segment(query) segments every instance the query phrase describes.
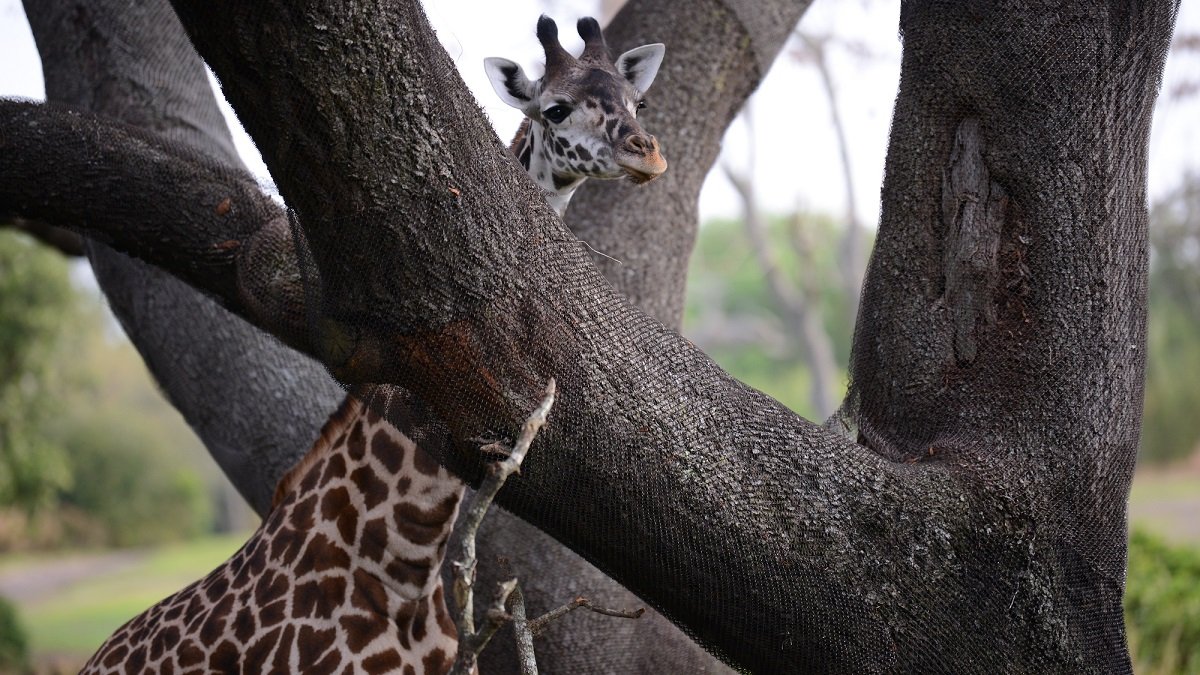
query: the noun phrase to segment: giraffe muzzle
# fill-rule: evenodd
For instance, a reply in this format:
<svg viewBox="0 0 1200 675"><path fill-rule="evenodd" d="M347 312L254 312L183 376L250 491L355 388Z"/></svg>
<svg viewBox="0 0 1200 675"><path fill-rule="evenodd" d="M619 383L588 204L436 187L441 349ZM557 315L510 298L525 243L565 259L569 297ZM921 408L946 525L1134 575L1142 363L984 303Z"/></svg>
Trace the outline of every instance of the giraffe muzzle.
<svg viewBox="0 0 1200 675"><path fill-rule="evenodd" d="M667 162L661 155L658 140L653 136L643 132L632 134L625 140L616 156L616 161L634 183L643 184L652 180L664 173L667 167Z"/></svg>

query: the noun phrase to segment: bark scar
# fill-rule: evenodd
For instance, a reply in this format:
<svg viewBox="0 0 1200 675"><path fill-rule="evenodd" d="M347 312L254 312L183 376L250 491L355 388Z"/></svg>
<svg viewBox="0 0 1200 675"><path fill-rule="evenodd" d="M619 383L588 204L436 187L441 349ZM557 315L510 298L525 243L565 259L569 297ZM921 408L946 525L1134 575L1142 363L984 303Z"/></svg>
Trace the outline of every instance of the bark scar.
<svg viewBox="0 0 1200 675"><path fill-rule="evenodd" d="M943 172L942 197L942 218L946 234L944 254L945 280L942 304L949 312L952 329L955 360L962 366L970 363L976 358L979 337L987 327L995 324L994 294L999 278L998 251L1009 199L1002 187L991 178L982 155L983 142L977 118L966 118L959 124L947 168Z"/></svg>

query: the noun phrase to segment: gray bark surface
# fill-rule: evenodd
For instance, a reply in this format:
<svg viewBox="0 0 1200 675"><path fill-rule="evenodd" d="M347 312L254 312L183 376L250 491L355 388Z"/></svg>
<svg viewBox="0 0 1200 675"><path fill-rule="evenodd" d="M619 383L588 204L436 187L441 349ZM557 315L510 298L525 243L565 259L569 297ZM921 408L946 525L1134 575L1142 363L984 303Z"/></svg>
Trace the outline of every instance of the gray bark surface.
<svg viewBox="0 0 1200 675"><path fill-rule="evenodd" d="M169 400L180 411L245 499L261 514L266 512L277 478L308 449L325 418L344 394L319 364L281 344L171 274L117 252L98 242L87 242L87 254L111 308ZM129 3L61 0L24 2L41 57L48 102L97 113L169 138L200 155L230 167L243 168L215 100L203 66L169 6L161 2ZM164 227L184 214L169 214L181 205L169 202L162 211ZM128 188L114 184L115 196Z"/></svg>
<svg viewBox="0 0 1200 675"><path fill-rule="evenodd" d="M309 334L295 344L320 357L345 382L391 382L413 391L423 404L421 424L458 442L442 461L467 476L479 469L471 440L518 427L553 376L562 395L518 476L499 495L503 505L615 576L740 667L763 672L1129 672L1122 617L1125 505L1139 428L1145 317L1145 140L1177 3L1074 3L1052 9L1018 0L995 3L910 2L902 10L905 56L889 154L881 227L862 299L847 412L860 431L860 444L838 437L732 379L689 343L624 300L597 271L492 134L414 2L345 5L176 1L183 23L215 71L298 216L320 286ZM49 113L37 118L51 129L29 129L29 106L0 105L0 204L55 225L52 206L22 179L20 153L49 154L71 126ZM953 158L983 166L1008 203L963 217L962 175L951 170ZM161 253L168 245L193 246L222 235L220 221L209 228L158 230L155 245L124 234L123 246L189 275ZM274 321L237 302L245 259L235 254L217 278L193 279L262 326ZM992 276L973 241L990 241L994 218L1002 222ZM105 132L94 122L70 149L88 159ZM151 169L170 159L134 144L127 150ZM79 193L95 188L78 161L63 155L61 170L80 171ZM84 225L109 236L123 236L102 212ZM947 279L963 279L971 293L947 293ZM992 296L992 322L980 294Z"/></svg>
<svg viewBox="0 0 1200 675"><path fill-rule="evenodd" d="M252 506L264 514L277 479L302 452L342 392L310 359L264 336L193 288L156 269L92 241L91 261L114 309L163 388ZM685 11L705 22L673 19L656 3L633 3L606 33L615 51L654 40L671 44L671 76L661 75L655 89L660 110L674 113L653 123L682 139L673 186L691 197L684 199L673 193L635 194L638 209L622 218L597 204L605 223L623 244L641 251L668 232L684 244L648 262L643 275L609 275L619 290L637 293L644 304L673 307L677 324L683 295L683 275L696 226L695 199L729 119L761 77L808 3L778 3L754 13L741 6L695 6ZM240 167L199 61L172 13L156 2L121 10L101 2L30 3L29 16L43 58L49 101L104 114L177 140L228 165ZM624 672L715 671L724 668L653 611L637 623L606 621L580 615L556 623L540 641L539 658L550 672L588 672L615 668ZM631 606L645 604L557 542L499 509L484 525L479 544L486 557L510 560L523 579L531 611L542 612L579 593L607 602ZM497 641L483 657L487 672L512 672L511 642ZM193 221L166 203L155 219ZM742 26L739 15L774 23L762 36L754 33L761 25ZM484 584L496 580L505 566L493 565L481 570ZM274 221L270 203L259 203L250 214ZM662 24L648 39L637 33L639 24L655 25ZM715 92L724 108L723 116L710 115ZM572 214L594 227L586 208ZM662 285L654 274L675 276L672 284ZM719 91L725 81L736 83L736 92ZM207 203L222 202L219 188ZM714 43L713 34L737 38ZM238 199L240 212L253 199Z"/></svg>

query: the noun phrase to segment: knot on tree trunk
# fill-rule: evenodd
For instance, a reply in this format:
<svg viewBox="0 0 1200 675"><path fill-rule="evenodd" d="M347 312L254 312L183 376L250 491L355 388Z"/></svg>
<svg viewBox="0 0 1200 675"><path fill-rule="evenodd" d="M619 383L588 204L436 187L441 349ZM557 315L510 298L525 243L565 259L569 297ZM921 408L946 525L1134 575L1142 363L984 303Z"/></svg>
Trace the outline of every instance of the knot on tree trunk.
<svg viewBox="0 0 1200 675"><path fill-rule="evenodd" d="M954 357L959 365L967 365L975 359L982 330L995 323L994 294L999 276L997 256L1008 203L1007 195L1001 186L991 179L982 155L983 141L977 119L967 118L960 123L942 183L942 218L945 229L943 305L949 313L953 338Z"/></svg>

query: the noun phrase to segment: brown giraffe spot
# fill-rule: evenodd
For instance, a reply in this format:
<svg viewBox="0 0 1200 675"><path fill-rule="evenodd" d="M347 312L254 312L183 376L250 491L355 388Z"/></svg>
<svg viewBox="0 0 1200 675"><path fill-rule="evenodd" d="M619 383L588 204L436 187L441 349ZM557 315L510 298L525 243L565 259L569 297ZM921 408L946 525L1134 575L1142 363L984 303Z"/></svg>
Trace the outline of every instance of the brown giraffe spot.
<svg viewBox="0 0 1200 675"><path fill-rule="evenodd" d="M379 479L369 467L360 467L351 474L350 478L363 496L366 509L370 509L386 500L389 496L388 486L385 482Z"/></svg>
<svg viewBox="0 0 1200 675"><path fill-rule="evenodd" d="M459 495L450 495L433 508L427 511L416 505L408 502L401 502L394 507L394 516L396 527L405 538L419 545L426 545L438 539L442 534L459 501Z"/></svg>
<svg viewBox="0 0 1200 675"><path fill-rule="evenodd" d="M413 463L415 468L420 472L426 475L436 475L441 467L432 456L418 447L413 454Z"/></svg>
<svg viewBox="0 0 1200 675"><path fill-rule="evenodd" d="M256 545L250 549L246 567L249 572L249 577L244 581L250 581L259 577L266 568L267 558L267 553L266 546L258 546L256 541ZM245 583L238 583L236 579L234 587L241 587Z"/></svg>
<svg viewBox="0 0 1200 675"><path fill-rule="evenodd" d="M178 628L172 625L164 625L157 633L151 645L150 656L151 660L158 660L166 653L173 651L179 640L179 633Z"/></svg>
<svg viewBox="0 0 1200 675"><path fill-rule="evenodd" d="M349 491L343 487L338 487L326 493L321 503L322 515L326 520L335 520L339 534L346 545L352 546L356 544L357 532L358 512L351 506Z"/></svg>
<svg viewBox="0 0 1200 675"><path fill-rule="evenodd" d="M321 656L332 646L337 636L337 631L333 628L319 630L306 626L300 626L297 642L300 668L306 672L311 665L316 663Z"/></svg>
<svg viewBox="0 0 1200 675"><path fill-rule="evenodd" d="M389 649L385 651L377 653L363 660L362 664L365 671L369 673L382 673L400 668L403 662L399 654L393 649Z"/></svg>
<svg viewBox="0 0 1200 675"><path fill-rule="evenodd" d="M344 603L346 591L346 580L341 577L329 577L324 579L298 584L293 596L292 613L293 618L311 617L326 618L331 617L336 608Z"/></svg>
<svg viewBox="0 0 1200 675"><path fill-rule="evenodd" d="M288 624L285 628L280 640L279 646L275 653L275 657L273 661L272 668L272 672L285 673L290 672L291 668L289 663L291 654L295 640L295 633L296 627L292 624Z"/></svg>
<svg viewBox="0 0 1200 675"><path fill-rule="evenodd" d="M386 519L381 517L368 521L364 524L362 537L358 553L364 558L377 562L382 561L386 551L388 533Z"/></svg>
<svg viewBox="0 0 1200 675"><path fill-rule="evenodd" d="M330 652L322 659L304 670L305 675L332 675L336 671L342 660L342 656L339 651L335 650Z"/></svg>
<svg viewBox="0 0 1200 675"><path fill-rule="evenodd" d="M233 621L234 637L243 644L247 643L253 636L257 629L256 621L254 613L250 607L243 606L237 613Z"/></svg>
<svg viewBox="0 0 1200 675"><path fill-rule="evenodd" d="M284 522L286 510L285 508L275 508L268 517L265 524L266 528L265 530L268 537L275 534ZM286 500L281 506L286 506Z"/></svg>
<svg viewBox="0 0 1200 675"><path fill-rule="evenodd" d="M448 661L446 653L440 648L434 649L422 659L424 671L427 675L441 675L449 670L453 663Z"/></svg>
<svg viewBox="0 0 1200 675"><path fill-rule="evenodd" d="M297 557L305 540L305 534L289 528L285 528L275 537L272 543L270 552L271 558L285 565L290 565Z"/></svg>
<svg viewBox="0 0 1200 675"><path fill-rule="evenodd" d="M298 491L303 494L311 492L315 489L319 481L320 476L323 470L324 460L316 463L309 469L301 481L299 485Z"/></svg>
<svg viewBox="0 0 1200 675"><path fill-rule="evenodd" d="M386 572L390 578L402 584L410 584L419 588L424 586L429 577L430 571L430 565L423 561L410 561L400 558L396 558L386 567Z"/></svg>
<svg viewBox="0 0 1200 675"><path fill-rule="evenodd" d="M172 660L168 658L160 663L153 669L157 671L158 675L174 675L174 665Z"/></svg>
<svg viewBox="0 0 1200 675"><path fill-rule="evenodd" d="M356 653L360 652L385 631L388 625L387 620L376 616L347 615L342 616L339 623L345 634L346 643L350 650Z"/></svg>
<svg viewBox="0 0 1200 675"><path fill-rule="evenodd" d="M354 572L353 579L353 590L350 600L355 607L383 616L387 615L388 598L383 585L378 579L361 568L357 568Z"/></svg>
<svg viewBox="0 0 1200 675"><path fill-rule="evenodd" d="M398 638L403 649L407 650L411 649L410 632L411 624L416 611L415 601L409 601L402 604L396 614L395 621L398 633Z"/></svg>
<svg viewBox="0 0 1200 675"><path fill-rule="evenodd" d="M173 621L179 618L183 610L183 605L178 602L176 602L164 612L163 620L168 622Z"/></svg>
<svg viewBox="0 0 1200 675"><path fill-rule="evenodd" d="M415 642L420 642L426 637L427 633L428 605L423 598L416 601L416 612L411 627L411 631L412 637Z"/></svg>
<svg viewBox="0 0 1200 675"><path fill-rule="evenodd" d="M192 593L190 601L184 614L190 618L184 629L190 633L194 633L199 625L205 618L206 614L204 604L197 593Z"/></svg>
<svg viewBox="0 0 1200 675"><path fill-rule="evenodd" d="M211 577L205 581L202 587L207 598L211 602L215 602L225 594L228 586L228 581L222 576L219 575Z"/></svg>
<svg viewBox="0 0 1200 675"><path fill-rule="evenodd" d="M313 534L305 551L295 566L295 575L300 576L312 571L321 572L331 569L345 569L349 567L351 562L348 553L323 534Z"/></svg>
<svg viewBox="0 0 1200 675"><path fill-rule="evenodd" d="M288 580L286 576L272 571L268 571L264 575L260 577L255 586L254 593L254 604L258 606L262 606L274 599L283 597L287 592L289 585Z"/></svg>
<svg viewBox="0 0 1200 675"><path fill-rule="evenodd" d="M214 671L218 673L232 673L239 672L238 665L240 657L240 651L234 643L229 640L223 640L213 651L208 662L208 667L210 671Z"/></svg>
<svg viewBox="0 0 1200 675"><path fill-rule="evenodd" d="M314 513L317 499L315 495L311 495L299 502L292 507L290 520L292 527L301 532L305 532L313 528L315 524Z"/></svg>
<svg viewBox="0 0 1200 675"><path fill-rule="evenodd" d="M417 675L415 668L410 664L406 664L403 671L403 675Z"/></svg>
<svg viewBox="0 0 1200 675"><path fill-rule="evenodd" d="M212 644L223 635L227 616L232 608L234 601L233 596L225 596L210 611L207 619L199 631L199 637L202 644Z"/></svg>
<svg viewBox="0 0 1200 675"><path fill-rule="evenodd" d="M106 667L113 668L120 664L129 650L125 645L118 644L114 648L110 648L102 663Z"/></svg>
<svg viewBox="0 0 1200 675"><path fill-rule="evenodd" d="M362 459L365 454L366 441L363 429L363 423L360 418L355 423L347 440L346 447L351 459L357 462Z"/></svg>
<svg viewBox="0 0 1200 675"><path fill-rule="evenodd" d="M371 445L372 454L393 474L399 472L402 467L405 452L403 446L399 443L387 431L381 430L374 435Z"/></svg>
<svg viewBox="0 0 1200 675"><path fill-rule="evenodd" d="M345 460L342 455L335 455L329 459L323 476L320 483L327 485L336 479L343 478L346 474L347 468Z"/></svg>
<svg viewBox="0 0 1200 675"><path fill-rule="evenodd" d="M266 661L278 641L282 629L277 627L256 640L246 648L243 666L243 673L261 673L266 671Z"/></svg>
<svg viewBox="0 0 1200 675"><path fill-rule="evenodd" d="M444 590L442 586L438 586L435 590L432 597L432 601L436 619L439 627L444 634L453 638L458 638L457 629L452 618L448 612L444 598Z"/></svg>
<svg viewBox="0 0 1200 675"><path fill-rule="evenodd" d="M261 606L259 613L259 620L263 627L271 626L281 622L286 618L286 600L282 598L274 602Z"/></svg>
<svg viewBox="0 0 1200 675"><path fill-rule="evenodd" d="M201 663L205 656L203 651L198 647L194 641L190 639L181 644L176 653L177 661L181 667L185 667L195 665Z"/></svg>

